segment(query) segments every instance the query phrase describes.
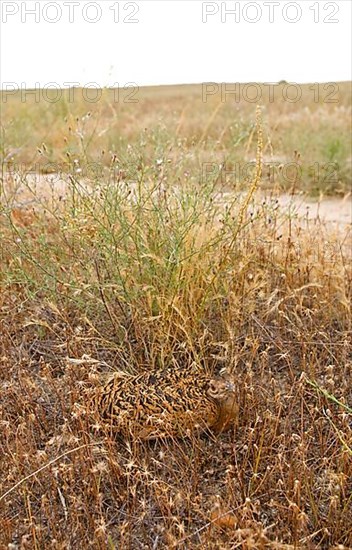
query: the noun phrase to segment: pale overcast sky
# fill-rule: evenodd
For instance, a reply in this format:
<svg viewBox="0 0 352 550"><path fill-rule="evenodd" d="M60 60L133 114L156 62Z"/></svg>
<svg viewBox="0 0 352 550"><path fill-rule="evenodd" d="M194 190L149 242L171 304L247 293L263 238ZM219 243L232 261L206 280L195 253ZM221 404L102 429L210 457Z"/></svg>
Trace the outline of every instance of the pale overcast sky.
<svg viewBox="0 0 352 550"><path fill-rule="evenodd" d="M130 2L111 0L88 1L76 0L37 1L1 0L1 86L7 88L13 84L24 87L45 86L55 82L58 86L73 85L124 85L130 82L140 85L202 82L206 81L231 82L273 82L283 79L294 82L313 82L351 80L351 1L347 0L323 1L300 0L296 2L273 0L210 2L199 0L138 0Z"/></svg>

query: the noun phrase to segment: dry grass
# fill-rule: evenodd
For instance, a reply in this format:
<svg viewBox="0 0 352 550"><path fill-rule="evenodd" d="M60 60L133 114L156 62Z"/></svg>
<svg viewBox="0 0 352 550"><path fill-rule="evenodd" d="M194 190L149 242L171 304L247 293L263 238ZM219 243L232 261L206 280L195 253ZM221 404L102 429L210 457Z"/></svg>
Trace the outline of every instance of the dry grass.
<svg viewBox="0 0 352 550"><path fill-rule="evenodd" d="M218 182L211 181L200 183L190 176L177 186L166 159L167 139L163 155L156 149L150 166L141 153L134 165L135 184L111 177L114 168L89 191L72 176L69 197L61 203L47 202L37 211L23 211L7 200L2 205L0 387L0 544L10 548L274 548L349 548L352 544L352 368L350 307L352 275L348 242L321 224L281 214L274 199L258 205L253 198L259 175L260 157L257 162L257 179L242 198L236 194L225 204L217 198ZM239 419L231 431L216 438L204 435L181 440L146 442L114 440L93 428L86 397L107 369L122 368L131 371L164 367L172 362L180 368L192 360L215 371L226 365L238 378ZM257 120L258 137L247 139L247 149L254 156L257 141L261 158L267 137L260 139L261 122ZM186 156L180 156L181 170L186 171Z"/></svg>
<svg viewBox="0 0 352 550"><path fill-rule="evenodd" d="M216 179L226 186L240 189L251 180L250 172L254 162L252 143L254 138L253 93L261 94L265 132L263 147L264 168L261 185L271 188L274 184L282 190L300 190L314 194L346 194L351 189L351 140L350 131L351 105L351 82L339 82L331 84L309 84L297 86L257 84L257 88L228 84L219 85L211 95L212 88L199 85L154 87L120 91L108 89L85 91L79 88L64 91L42 90L13 93L0 92L2 113L0 153L4 160L3 169L19 172L34 171L75 173L79 169L87 178L105 177L112 165L132 182L138 177L138 165L142 160L147 174L152 172L157 159L167 161L175 182L190 179L196 185L202 179Z"/></svg>

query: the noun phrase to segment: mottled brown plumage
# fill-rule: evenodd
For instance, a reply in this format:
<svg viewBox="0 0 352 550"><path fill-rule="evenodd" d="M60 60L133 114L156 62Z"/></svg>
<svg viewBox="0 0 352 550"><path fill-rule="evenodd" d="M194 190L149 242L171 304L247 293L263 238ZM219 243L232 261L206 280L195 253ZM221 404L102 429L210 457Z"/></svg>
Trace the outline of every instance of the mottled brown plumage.
<svg viewBox="0 0 352 550"><path fill-rule="evenodd" d="M108 430L125 435L131 434L139 439L153 439L172 436L177 437L188 436L192 433L206 430L210 428L217 432L222 431L229 427L237 412L234 381L228 376L223 376L212 379L195 366L184 369L171 368L158 371L146 372L135 376L123 373L115 373L97 392L95 400L95 407L100 419L100 423Z"/></svg>

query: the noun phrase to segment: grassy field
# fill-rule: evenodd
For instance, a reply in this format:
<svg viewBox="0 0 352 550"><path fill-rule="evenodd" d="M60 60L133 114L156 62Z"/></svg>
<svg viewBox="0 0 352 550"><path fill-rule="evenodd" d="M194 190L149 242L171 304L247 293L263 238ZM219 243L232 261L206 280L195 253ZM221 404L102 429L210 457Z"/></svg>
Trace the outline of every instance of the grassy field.
<svg viewBox="0 0 352 550"><path fill-rule="evenodd" d="M112 101L113 91L105 90L99 103L69 102L66 94L58 103L22 101L19 94L8 97L3 109L2 148L0 342L0 548L96 548L315 549L349 549L352 545L352 382L351 315L352 276L350 228L329 225L280 210L277 197L283 191L346 195L350 186L348 121L350 84L340 83L338 104L314 101L307 85L299 102L263 100L262 111L247 101L234 105L215 95L203 103L200 86L142 89L137 104ZM237 379L239 417L229 431L216 437L208 434L161 441L116 440L92 426L88 397L106 372L121 369L131 372L167 367L186 368L193 361L215 373L226 366ZM67 181L66 196L36 197L36 207L22 204L15 190L8 192L16 176L24 187L30 170L56 173L59 167ZM337 163L334 182L308 176L310 163ZM284 178L282 166L268 176L268 162L292 162L302 167L301 177ZM247 178L234 179L233 166L250 161ZM265 202L254 199L262 187L272 190ZM222 191L235 191L223 201Z"/></svg>
<svg viewBox="0 0 352 550"><path fill-rule="evenodd" d="M169 86L154 88L102 89L38 90L1 93L2 115L2 143L0 151L4 170L62 172L81 171L88 179L111 173L112 166L130 180L136 181L142 164L144 178L154 179L156 160L168 162L166 177L182 182L187 178L197 184L205 180L216 180L224 186L240 189L250 180L255 157L254 124L255 97L263 107L264 140L263 147L264 167L262 185L271 188L274 184L284 191L299 190L314 194L345 194L351 190L351 82L342 82L332 84L290 85L215 85Z"/></svg>

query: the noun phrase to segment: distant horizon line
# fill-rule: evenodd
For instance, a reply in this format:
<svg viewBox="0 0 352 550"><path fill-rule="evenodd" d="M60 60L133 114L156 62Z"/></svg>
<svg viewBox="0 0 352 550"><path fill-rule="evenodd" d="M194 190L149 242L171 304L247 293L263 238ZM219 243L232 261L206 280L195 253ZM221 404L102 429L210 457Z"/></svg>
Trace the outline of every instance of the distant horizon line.
<svg viewBox="0 0 352 550"><path fill-rule="evenodd" d="M0 92L9 93L13 93L25 90L29 91L34 90L54 90L87 89L127 89L133 86L140 88L145 88L191 86L198 86L206 84L218 84L236 85L240 84L244 85L253 84L270 86L287 84L297 85L322 84L337 83L352 84L352 79L346 80L322 80L300 81L282 79L277 81L255 81L251 80L225 81L207 80L195 82L146 84L141 84L131 81L121 86L107 85L100 85L99 83L91 81L84 85L76 85L72 83L74 85L61 85L55 82L50 82L46 85L32 86L22 86L26 83L19 83L11 81L0 84ZM17 86L11 89L2 87L5 85L10 85Z"/></svg>

